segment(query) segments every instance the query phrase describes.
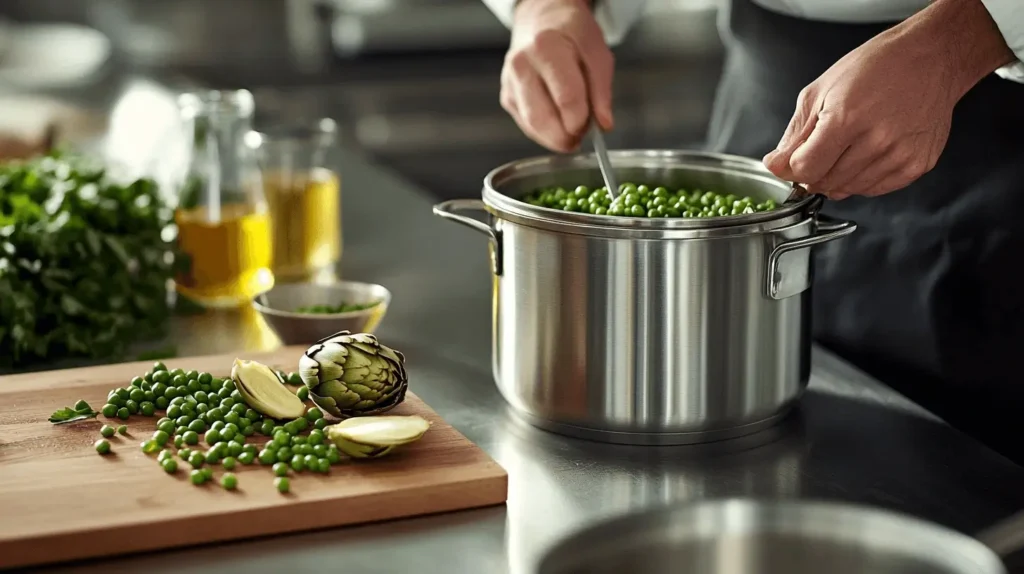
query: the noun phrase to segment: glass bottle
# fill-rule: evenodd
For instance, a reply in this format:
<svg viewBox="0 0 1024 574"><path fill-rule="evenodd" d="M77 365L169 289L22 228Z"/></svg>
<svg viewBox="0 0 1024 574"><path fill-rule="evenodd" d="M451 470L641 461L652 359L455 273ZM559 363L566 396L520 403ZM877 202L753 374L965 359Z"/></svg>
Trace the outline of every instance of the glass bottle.
<svg viewBox="0 0 1024 574"><path fill-rule="evenodd" d="M271 225L255 150L244 141L251 130L254 105L253 95L245 90L181 94L178 103L187 132L192 134L191 156L175 214L179 247L186 254L187 268L175 279L178 293L207 307L234 307L245 303L273 286Z"/></svg>
<svg viewBox="0 0 1024 574"><path fill-rule="evenodd" d="M341 220L340 176L337 166L336 123L328 118L322 118L310 123L299 123L275 126L256 134L266 197L271 217L273 236L273 273L279 281L332 281L335 277L343 246Z"/></svg>

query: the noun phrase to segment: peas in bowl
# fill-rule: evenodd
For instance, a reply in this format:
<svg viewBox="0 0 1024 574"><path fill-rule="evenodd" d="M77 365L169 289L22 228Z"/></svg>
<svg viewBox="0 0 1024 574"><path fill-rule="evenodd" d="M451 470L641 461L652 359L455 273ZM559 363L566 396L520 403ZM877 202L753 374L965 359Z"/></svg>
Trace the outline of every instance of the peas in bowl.
<svg viewBox="0 0 1024 574"><path fill-rule="evenodd" d="M643 184L624 183L620 185L620 194L613 202L604 187L591 189L583 185L570 189L558 186L536 189L521 199L534 206L596 215L657 218L706 218L747 214L774 210L778 205L771 199L759 202L752 197L695 189L683 189L671 190L662 186L651 186Z"/></svg>

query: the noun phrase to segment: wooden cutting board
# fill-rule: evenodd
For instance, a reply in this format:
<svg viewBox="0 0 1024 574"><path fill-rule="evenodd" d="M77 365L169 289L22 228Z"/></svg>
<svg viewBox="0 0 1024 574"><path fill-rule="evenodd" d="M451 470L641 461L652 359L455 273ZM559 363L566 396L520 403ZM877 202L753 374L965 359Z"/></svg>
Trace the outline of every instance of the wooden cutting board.
<svg viewBox="0 0 1024 574"><path fill-rule="evenodd" d="M291 493L282 496L273 486L273 474L267 465L237 466L238 491L225 491L218 483L224 468L215 465L216 480L197 487L188 481L189 465L180 463L177 474L166 474L151 455L142 454L139 443L153 435L158 417L132 416L128 423L130 436L110 439L114 454L101 456L92 447L106 421L102 414L91 420L53 426L47 419L52 412L83 398L99 411L110 389L128 385L131 378L147 371L153 363L140 362L0 377L0 568L9 568L367 522L500 504L507 500L507 474L496 462L452 427L412 393L391 414L419 414L433 423L423 439L383 459L348 462L333 466L329 474L291 473ZM235 354L165 361L169 368L194 369L228 377ZM270 353L240 355L286 371L295 370L304 347L286 347ZM260 444L268 439L256 434L248 440Z"/></svg>

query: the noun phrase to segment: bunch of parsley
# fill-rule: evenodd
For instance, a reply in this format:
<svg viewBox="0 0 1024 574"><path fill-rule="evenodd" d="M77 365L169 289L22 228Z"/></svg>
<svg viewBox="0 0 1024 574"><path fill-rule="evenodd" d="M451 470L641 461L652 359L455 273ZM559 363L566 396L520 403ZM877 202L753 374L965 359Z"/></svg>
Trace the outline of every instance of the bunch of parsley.
<svg viewBox="0 0 1024 574"><path fill-rule="evenodd" d="M23 368L63 359L105 359L121 357L132 343L164 335L171 312L168 302L168 286L176 267L174 236L164 231L174 217L153 180L142 178L125 185L115 183L102 166L92 165L80 158L71 158L55 153L28 161L0 165L0 367Z"/></svg>

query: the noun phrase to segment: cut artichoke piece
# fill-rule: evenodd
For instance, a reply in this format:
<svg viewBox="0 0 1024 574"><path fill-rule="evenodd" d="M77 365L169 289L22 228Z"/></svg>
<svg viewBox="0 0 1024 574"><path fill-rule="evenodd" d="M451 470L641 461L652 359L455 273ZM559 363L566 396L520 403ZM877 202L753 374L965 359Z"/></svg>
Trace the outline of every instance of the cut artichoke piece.
<svg viewBox="0 0 1024 574"><path fill-rule="evenodd" d="M388 454L398 447L417 441L429 430L431 423L420 416L412 415L410 416L368 416L347 419L337 424L326 427L326 435L330 441L334 443L341 452L353 458L378 458Z"/></svg>
<svg viewBox="0 0 1024 574"><path fill-rule="evenodd" d="M408 386L403 354L380 343L374 335L366 333L352 334L346 330L322 339L307 349L299 363L299 374L310 392L310 397L321 409L338 418L381 414L403 402Z"/></svg>
<svg viewBox="0 0 1024 574"><path fill-rule="evenodd" d="M299 398L284 386L277 374L267 366L255 361L235 359L232 369L231 376L240 395L251 408L263 415L276 419L293 419L304 415L305 406Z"/></svg>

